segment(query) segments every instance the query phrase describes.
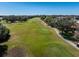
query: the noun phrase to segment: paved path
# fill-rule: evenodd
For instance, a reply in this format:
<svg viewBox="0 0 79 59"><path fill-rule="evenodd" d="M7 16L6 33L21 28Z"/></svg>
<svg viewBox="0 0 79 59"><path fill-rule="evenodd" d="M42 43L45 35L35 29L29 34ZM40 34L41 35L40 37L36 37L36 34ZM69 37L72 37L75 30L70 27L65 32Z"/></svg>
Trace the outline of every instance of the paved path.
<svg viewBox="0 0 79 59"><path fill-rule="evenodd" d="M44 21L41 22L46 26L47 26L51 29L54 29L59 37L61 38L67 43L71 45L75 48L79 50L79 48L76 46L77 45L72 42L64 38L59 34L59 30L56 28L52 28L52 27L47 25Z"/></svg>

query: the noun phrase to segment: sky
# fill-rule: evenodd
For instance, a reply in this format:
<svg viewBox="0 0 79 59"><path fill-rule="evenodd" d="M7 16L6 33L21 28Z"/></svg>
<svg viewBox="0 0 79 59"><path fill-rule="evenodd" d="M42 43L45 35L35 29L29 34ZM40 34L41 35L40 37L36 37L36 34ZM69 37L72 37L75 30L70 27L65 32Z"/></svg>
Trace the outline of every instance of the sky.
<svg viewBox="0 0 79 59"><path fill-rule="evenodd" d="M0 15L79 15L79 2L0 2Z"/></svg>

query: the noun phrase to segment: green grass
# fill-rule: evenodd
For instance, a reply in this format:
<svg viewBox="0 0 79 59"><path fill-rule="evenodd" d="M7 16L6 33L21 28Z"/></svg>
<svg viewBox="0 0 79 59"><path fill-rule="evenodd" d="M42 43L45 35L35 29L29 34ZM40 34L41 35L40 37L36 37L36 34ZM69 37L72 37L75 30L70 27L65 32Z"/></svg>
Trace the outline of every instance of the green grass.
<svg viewBox="0 0 79 59"><path fill-rule="evenodd" d="M6 43L8 46L8 48L9 50L15 47L21 47L26 49L26 52L25 53L29 55L27 56L60 56L58 57L63 56L63 57L66 56L79 56L79 51L77 50L73 47L67 43L62 40L62 39L57 36L56 32L52 29L48 28L48 26L45 26L40 19L41 18L34 18L27 21L28 22L21 23L7 24L7 25L11 32L11 36L10 40Z"/></svg>

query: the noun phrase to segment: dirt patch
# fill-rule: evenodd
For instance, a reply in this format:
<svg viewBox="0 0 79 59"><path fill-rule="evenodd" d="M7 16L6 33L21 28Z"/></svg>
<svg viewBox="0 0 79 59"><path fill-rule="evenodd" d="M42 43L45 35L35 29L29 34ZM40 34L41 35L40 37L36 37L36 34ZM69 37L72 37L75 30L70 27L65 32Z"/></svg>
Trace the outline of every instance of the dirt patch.
<svg viewBox="0 0 79 59"><path fill-rule="evenodd" d="M20 47L15 47L13 48L7 52L7 56L5 57L25 57L26 56L26 52L24 48Z"/></svg>

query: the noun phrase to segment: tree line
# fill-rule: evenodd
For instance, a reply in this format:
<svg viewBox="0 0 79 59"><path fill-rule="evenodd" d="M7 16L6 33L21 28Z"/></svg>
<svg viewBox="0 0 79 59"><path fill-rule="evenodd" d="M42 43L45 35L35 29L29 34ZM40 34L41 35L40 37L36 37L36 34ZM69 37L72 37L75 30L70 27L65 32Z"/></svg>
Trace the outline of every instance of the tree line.
<svg viewBox="0 0 79 59"><path fill-rule="evenodd" d="M12 23L19 22L24 22L28 20L29 19L33 18L35 16L16 16L12 15L14 16L10 15L12 16L4 16L3 15L2 20L4 20L8 23Z"/></svg>

